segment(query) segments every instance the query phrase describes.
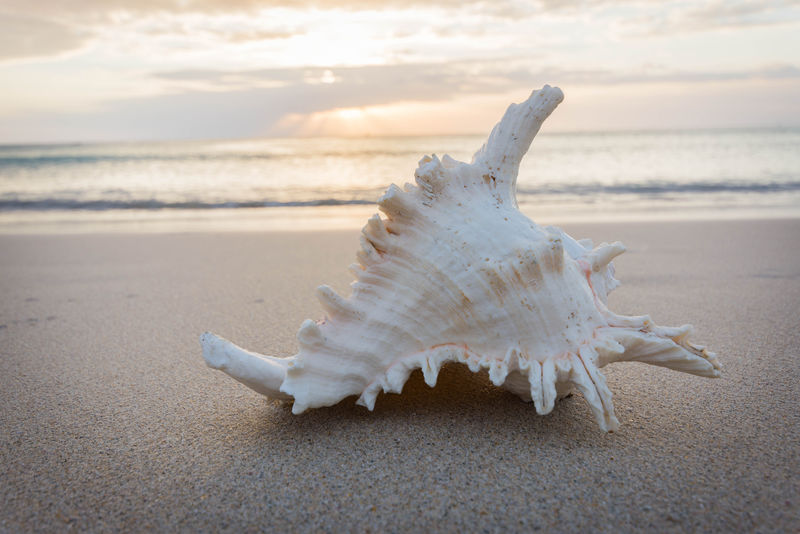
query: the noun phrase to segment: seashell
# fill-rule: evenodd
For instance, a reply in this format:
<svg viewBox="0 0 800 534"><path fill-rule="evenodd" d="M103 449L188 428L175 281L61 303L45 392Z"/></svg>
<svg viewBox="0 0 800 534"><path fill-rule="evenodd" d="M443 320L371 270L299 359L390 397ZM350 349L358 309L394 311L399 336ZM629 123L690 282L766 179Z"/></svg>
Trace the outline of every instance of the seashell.
<svg viewBox="0 0 800 534"><path fill-rule="evenodd" d="M323 284L316 293L326 315L322 321L305 320L297 334L299 353L286 359L251 353L214 334L206 333L200 337L207 365L223 371L268 398L292 399L296 415L310 408L334 405L347 396L358 395L357 403L372 410L379 392L400 393L411 372L420 368L428 385L434 387L442 364L458 361L474 372L487 369L492 384L504 387L534 405L538 414L549 414L558 399L577 387L589 404L602 430L618 429L610 392L600 368L616 361L638 361L706 377L719 377L720 366L714 354L689 341L692 326L659 327L647 315L630 317L615 314L606 307L608 293L617 286L612 260L626 249L619 242L592 247L590 240L577 241L556 227L540 227L519 211L514 194L519 164L543 122L563 99L561 89L545 86L521 104L512 104L468 165L448 157L424 156L415 173L416 184L391 185L377 203L385 218L375 215L363 227L350 298L344 298Z"/></svg>

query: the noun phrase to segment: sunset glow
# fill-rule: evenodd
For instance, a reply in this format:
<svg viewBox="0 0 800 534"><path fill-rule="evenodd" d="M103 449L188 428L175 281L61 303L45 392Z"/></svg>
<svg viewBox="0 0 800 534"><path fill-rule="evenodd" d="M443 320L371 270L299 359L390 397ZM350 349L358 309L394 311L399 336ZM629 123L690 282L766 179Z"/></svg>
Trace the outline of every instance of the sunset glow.
<svg viewBox="0 0 800 534"><path fill-rule="evenodd" d="M140 2L86 0L73 6L52 0L25 2L11 0L0 4L0 143L30 142L331 135L353 136L398 134L483 133L508 101L518 101L544 82L561 86L567 99L548 127L557 130L700 128L800 125L800 62L800 6L793 2L567 2L465 1L401 2L390 0L310 1L290 6L271 1L163 0Z"/></svg>

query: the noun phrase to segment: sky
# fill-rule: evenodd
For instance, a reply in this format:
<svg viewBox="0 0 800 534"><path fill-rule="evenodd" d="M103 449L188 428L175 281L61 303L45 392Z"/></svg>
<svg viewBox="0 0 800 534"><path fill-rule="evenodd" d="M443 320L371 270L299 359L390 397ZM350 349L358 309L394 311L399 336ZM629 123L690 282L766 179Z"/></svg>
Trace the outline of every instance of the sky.
<svg viewBox="0 0 800 534"><path fill-rule="evenodd" d="M277 136L345 136L486 134L510 103L526 99L531 90L548 83L563 88L565 100L546 126L555 131L577 131L700 128L800 127L800 1L546 0L300 0L293 2L239 0L0 0L0 143L29 143L239 138Z"/></svg>

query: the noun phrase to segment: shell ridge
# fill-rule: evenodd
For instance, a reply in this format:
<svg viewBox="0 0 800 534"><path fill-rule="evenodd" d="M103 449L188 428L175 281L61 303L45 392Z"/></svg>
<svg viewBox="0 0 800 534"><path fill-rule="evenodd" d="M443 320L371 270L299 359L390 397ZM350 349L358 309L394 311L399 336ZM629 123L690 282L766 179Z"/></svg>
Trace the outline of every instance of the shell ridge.
<svg viewBox="0 0 800 534"><path fill-rule="evenodd" d="M551 412L554 407L557 394L556 389L556 374L554 361L552 358L548 358L543 362L541 363L542 375L542 386L543 390L542 397L542 404L543 408L541 412L537 412L541 415L545 415Z"/></svg>
<svg viewBox="0 0 800 534"><path fill-rule="evenodd" d="M608 328L608 334L625 349L622 354L607 356L607 363L623 361L636 361L664 367L696 375L714 378L720 376L721 367L714 353L707 350L703 347L696 346L683 339L678 342L668 337L661 337L654 333L633 328L617 327Z"/></svg>
<svg viewBox="0 0 800 534"><path fill-rule="evenodd" d="M409 318L421 332L427 332L430 337L435 337L442 325L449 321L449 328L456 330L480 327L486 337L492 333L482 325L470 324L472 315L473 300L480 301L474 296L470 299L471 292L458 279L454 279L447 274L445 267L451 266L457 271L468 261L451 249L447 250L448 265L438 266L421 256L415 256L403 246L397 246L388 261L369 272L382 279L373 281L377 292L383 291L378 287L385 285L397 291L402 270L403 278L415 279L416 285L404 287L408 302L414 303L407 306L410 311ZM436 288L438 301L433 300L427 292L431 288ZM382 274L382 270L392 271L392 276ZM419 284L420 279L426 280L426 284ZM367 278L362 275L362 282ZM430 248L435 247L431 241Z"/></svg>
<svg viewBox="0 0 800 534"><path fill-rule="evenodd" d="M530 362L530 368L527 376L530 384L530 394L535 406L537 413L542 413L544 410L544 401L543 378L542 366L538 361L534 360Z"/></svg>
<svg viewBox="0 0 800 534"><path fill-rule="evenodd" d="M378 203L379 211L383 212L390 220L398 222L407 221L417 216L419 216L420 212L417 205L410 199L417 191L404 192L396 184L391 184L384 195L379 198Z"/></svg>
<svg viewBox="0 0 800 534"><path fill-rule="evenodd" d="M592 397L596 399L596 402L589 401L595 415L597 421L603 430L608 431L614 431L618 429L619 423L615 415L612 399L613 395L607 386L605 378L594 363L597 359L598 355L592 344L584 344L573 357L579 365L575 366L579 371L579 374L584 373L589 380L593 388Z"/></svg>
<svg viewBox="0 0 800 534"><path fill-rule="evenodd" d="M354 320L362 319L363 315L356 307L356 301L354 300L345 298L338 294L329 285L322 285L317 288L316 293L318 300L323 308L329 315L331 319Z"/></svg>
<svg viewBox="0 0 800 534"><path fill-rule="evenodd" d="M416 338L423 337L435 337L444 315L443 310L447 309L452 311L450 318L454 323L452 327L465 327L468 323L468 313L469 309L464 307L465 296L454 281L450 280L438 269L434 265L421 261L414 261L413 257L398 252L384 268L394 271L397 275L399 270L412 279L426 279L431 287L436 287L442 300L438 302L430 298L425 292L425 285L408 286L404 287L406 302L402 309L395 307L394 313L407 320L408 328L405 330ZM393 283L394 291L398 290L398 283ZM388 276L384 280L391 282L392 278ZM400 277L395 276L394 281ZM411 331L419 333L414 335Z"/></svg>

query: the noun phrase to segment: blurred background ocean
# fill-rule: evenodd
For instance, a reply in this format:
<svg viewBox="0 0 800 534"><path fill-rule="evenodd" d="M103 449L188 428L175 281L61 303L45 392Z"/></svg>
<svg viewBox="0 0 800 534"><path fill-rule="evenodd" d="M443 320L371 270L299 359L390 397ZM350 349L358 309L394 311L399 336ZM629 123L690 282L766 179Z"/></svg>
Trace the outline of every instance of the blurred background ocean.
<svg viewBox="0 0 800 534"><path fill-rule="evenodd" d="M320 138L273 138L240 140L105 144L0 145L0 231L27 232L135 229L139 231L335 229L360 227L389 183L413 182L413 172L422 155L434 153L468 161L484 140L484 136L440 136L432 137ZM559 223L578 221L729 218L800 216L800 129L713 130L574 133L539 133L520 171L517 195L521 210L538 222Z"/></svg>

